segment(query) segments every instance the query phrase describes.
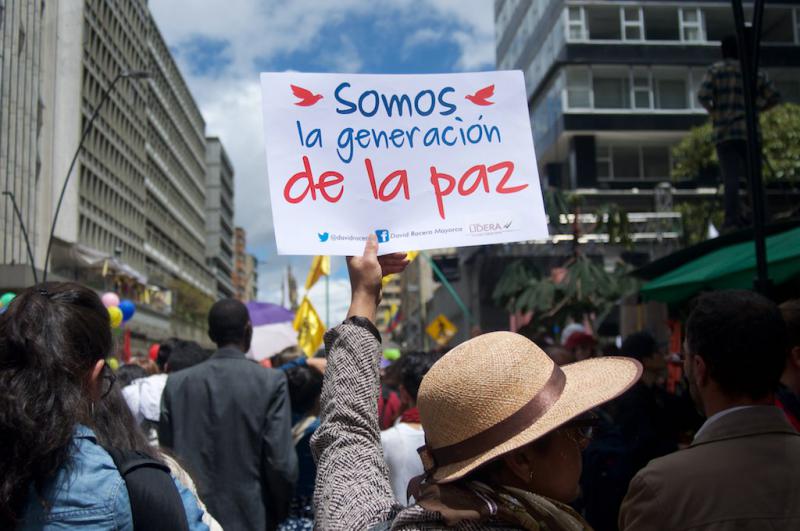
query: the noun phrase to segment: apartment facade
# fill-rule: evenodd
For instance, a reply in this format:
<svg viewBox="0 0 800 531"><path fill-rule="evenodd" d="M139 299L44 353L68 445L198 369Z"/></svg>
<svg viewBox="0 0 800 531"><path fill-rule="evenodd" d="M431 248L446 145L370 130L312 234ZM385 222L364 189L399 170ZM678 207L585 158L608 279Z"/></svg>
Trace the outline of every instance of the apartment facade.
<svg viewBox="0 0 800 531"><path fill-rule="evenodd" d="M234 261L234 250L233 246L234 226L233 222L234 172L232 165L219 138L211 137L206 139L206 226L207 242L206 251L207 264L216 277L218 299L233 297L234 289L232 278Z"/></svg>
<svg viewBox="0 0 800 531"><path fill-rule="evenodd" d="M653 189L659 182L670 181L671 149L691 128L707 121L707 114L695 97L708 65L720 59L720 40L735 33L730 2L697 0L663 1L498 0L495 4L498 69L521 69L525 75L533 131L540 171L547 184L566 189L600 191L600 198L620 196L602 190ZM800 2L776 1L768 4L764 12L761 65L787 101L800 102ZM745 5L745 18L751 20L753 6ZM629 200L626 206L633 207L638 201ZM654 201L650 191L646 200Z"/></svg>

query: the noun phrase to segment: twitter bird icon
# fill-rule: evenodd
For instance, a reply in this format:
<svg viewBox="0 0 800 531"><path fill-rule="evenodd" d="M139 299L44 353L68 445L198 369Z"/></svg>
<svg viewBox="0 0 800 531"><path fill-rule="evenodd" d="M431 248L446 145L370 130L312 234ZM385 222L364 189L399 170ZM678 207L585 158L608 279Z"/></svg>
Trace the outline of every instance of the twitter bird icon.
<svg viewBox="0 0 800 531"><path fill-rule="evenodd" d="M320 242L326 242L329 238L329 233L327 232L323 232L325 233L318 233L318 235Z"/></svg>

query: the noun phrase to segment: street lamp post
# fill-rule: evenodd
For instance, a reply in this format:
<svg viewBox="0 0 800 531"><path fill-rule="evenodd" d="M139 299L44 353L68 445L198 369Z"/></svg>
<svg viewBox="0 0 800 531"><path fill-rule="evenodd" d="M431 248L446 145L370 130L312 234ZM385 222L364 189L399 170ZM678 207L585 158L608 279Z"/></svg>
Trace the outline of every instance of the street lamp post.
<svg viewBox="0 0 800 531"><path fill-rule="evenodd" d="M138 79L136 80L149 78L149 73L145 71L125 71L118 73L102 94L100 101L94 110L82 134L77 148L65 177L53 217L43 269L43 282L46 282L47 278L50 254L54 237L54 233L63 199L73 170L78 157L81 151L83 144L91 129L94 121L97 117L101 109L110 96L116 84L123 78Z"/></svg>

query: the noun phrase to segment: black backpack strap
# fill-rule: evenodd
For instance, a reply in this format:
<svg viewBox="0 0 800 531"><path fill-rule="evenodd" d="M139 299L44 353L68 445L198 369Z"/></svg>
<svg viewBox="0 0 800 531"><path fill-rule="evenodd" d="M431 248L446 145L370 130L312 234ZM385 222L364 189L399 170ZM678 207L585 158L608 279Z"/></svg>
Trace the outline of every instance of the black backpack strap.
<svg viewBox="0 0 800 531"><path fill-rule="evenodd" d="M177 531L188 531L189 527L183 502L170 473L169 467L145 454L134 451L123 451L112 448L105 448L112 458L120 474L124 479L129 496L133 519L134 530Z"/></svg>

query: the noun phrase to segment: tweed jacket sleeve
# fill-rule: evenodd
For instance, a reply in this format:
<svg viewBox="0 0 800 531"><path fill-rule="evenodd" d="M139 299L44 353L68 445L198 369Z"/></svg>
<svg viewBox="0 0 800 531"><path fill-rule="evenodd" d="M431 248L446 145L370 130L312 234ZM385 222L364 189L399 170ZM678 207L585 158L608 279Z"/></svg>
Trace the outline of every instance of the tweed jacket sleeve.
<svg viewBox="0 0 800 531"><path fill-rule="evenodd" d="M316 431L311 442L318 468L314 495L315 525L317 529L334 530L367 530L383 522L391 522L400 508L394 501L381 446L377 407L379 392L379 369L380 343L373 333L365 327L351 322L346 322L325 333L325 341L328 358L321 399L320 427Z"/></svg>

